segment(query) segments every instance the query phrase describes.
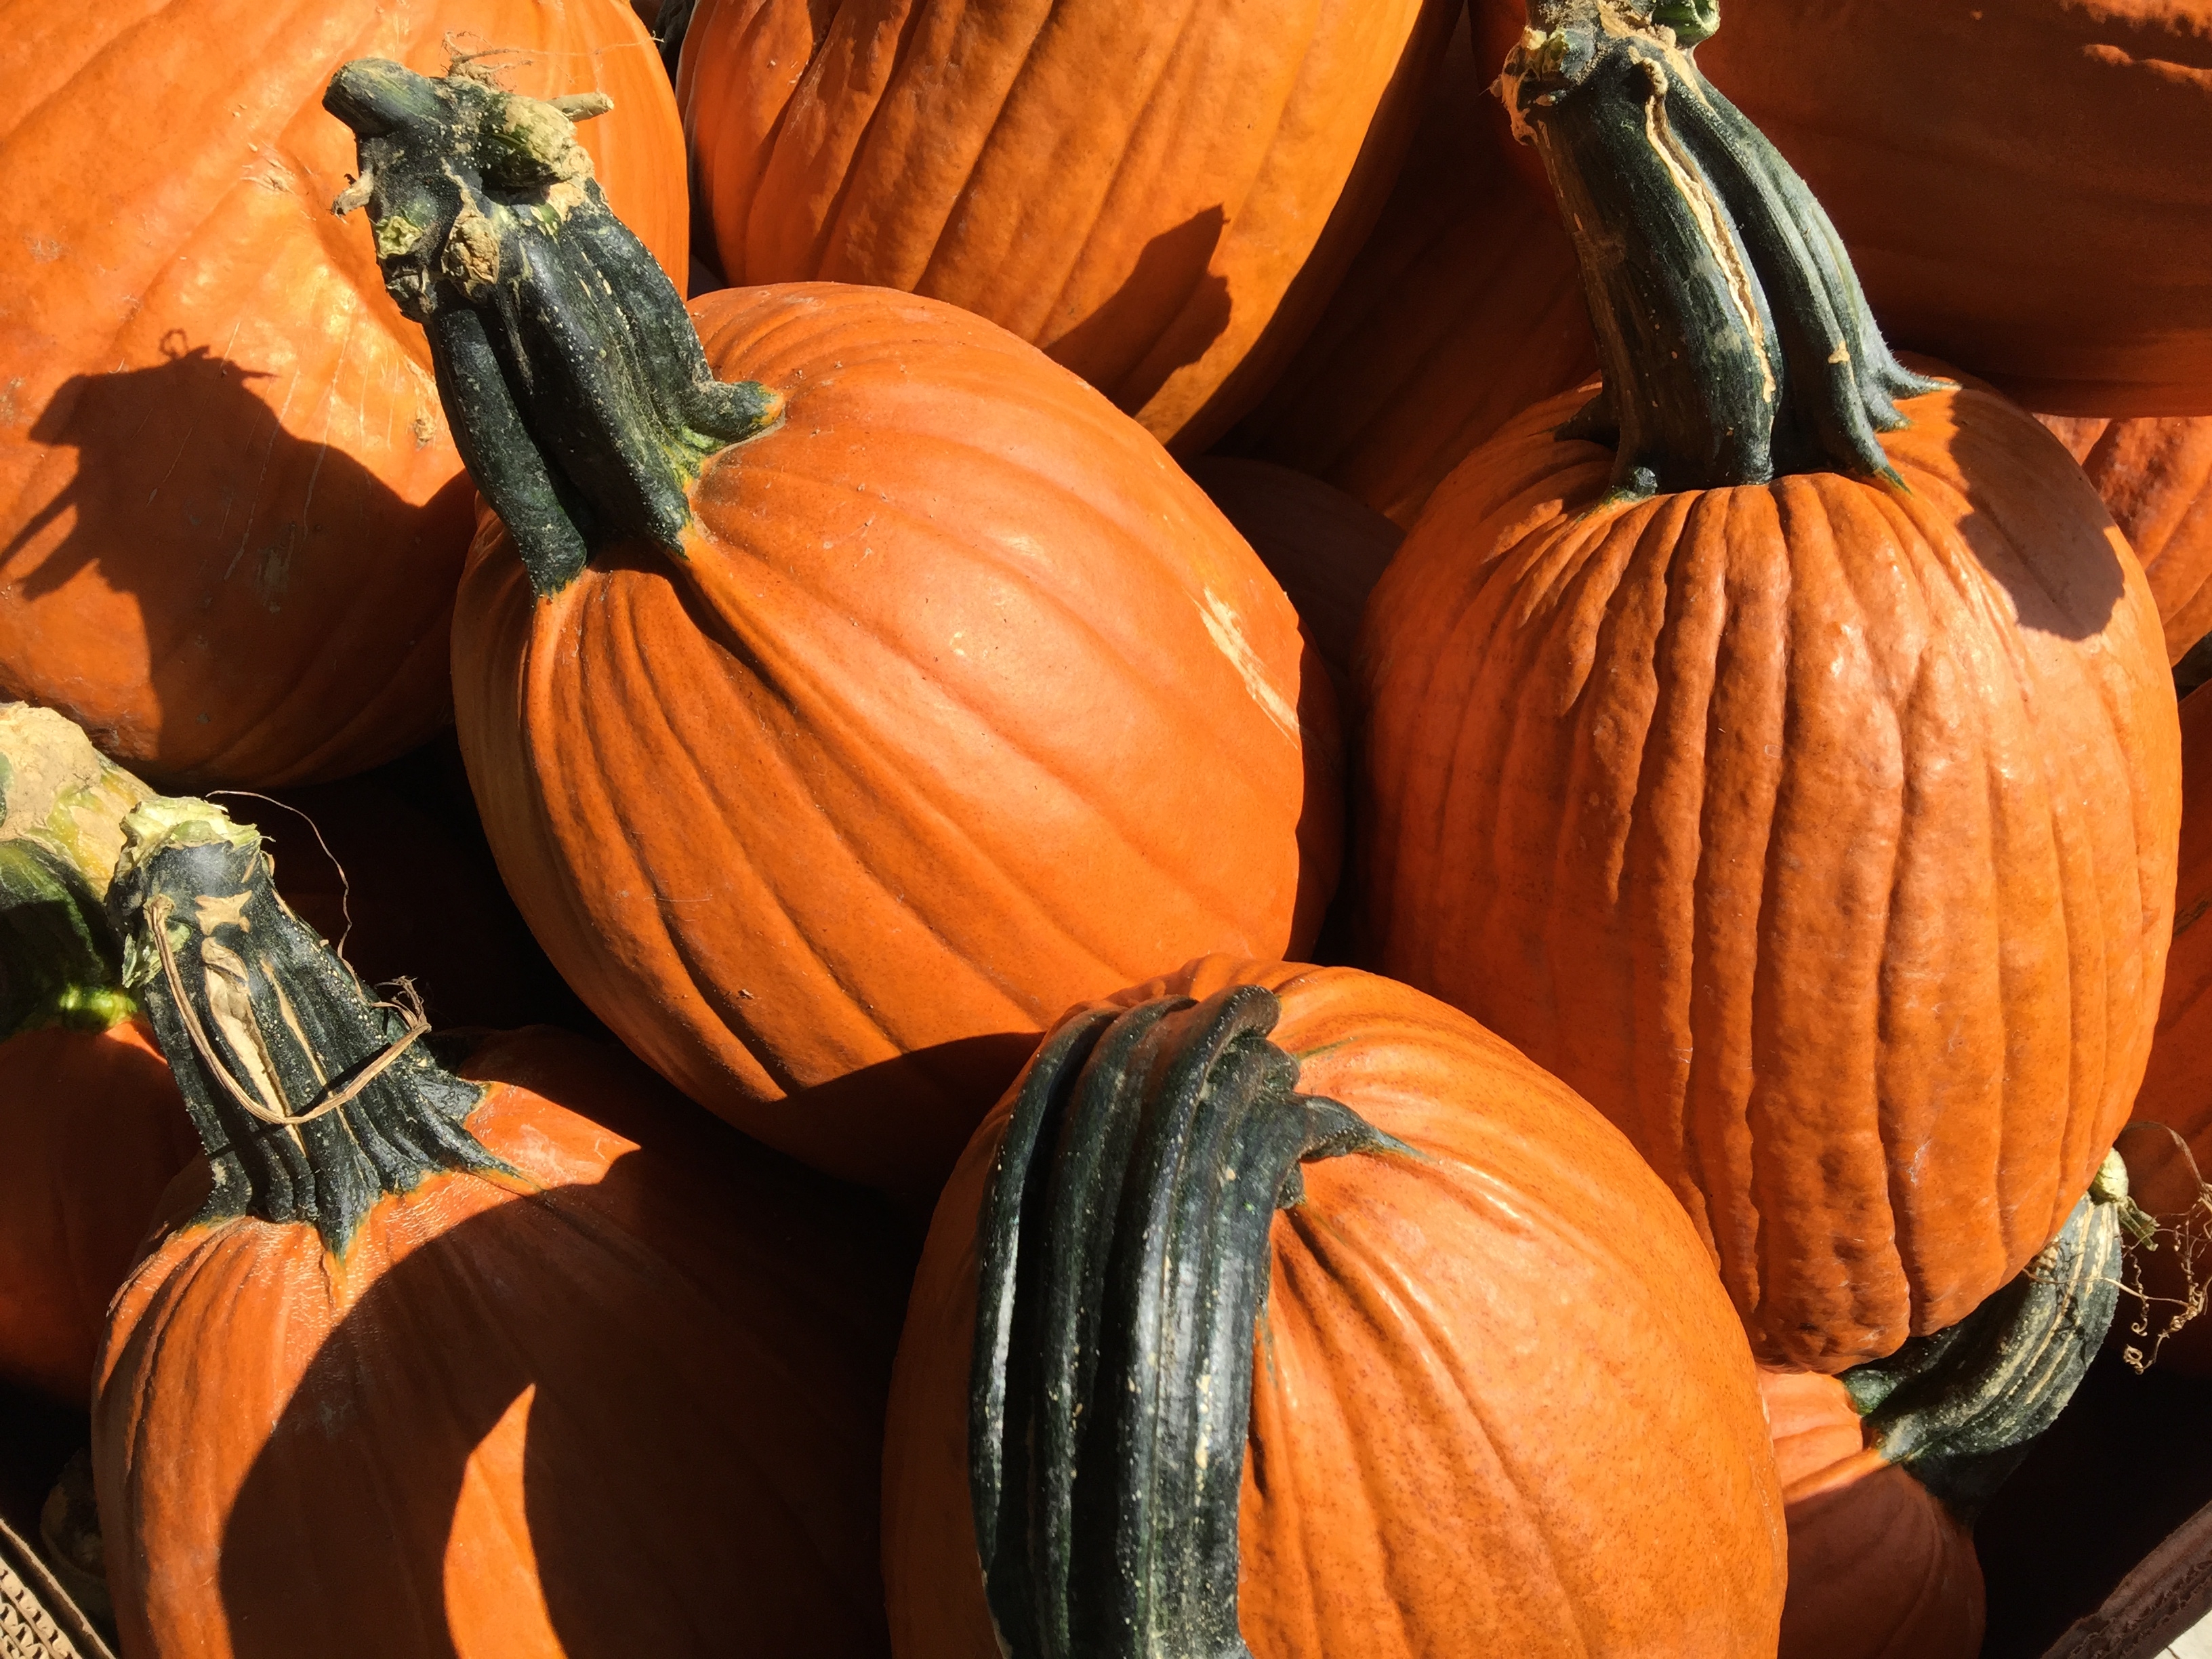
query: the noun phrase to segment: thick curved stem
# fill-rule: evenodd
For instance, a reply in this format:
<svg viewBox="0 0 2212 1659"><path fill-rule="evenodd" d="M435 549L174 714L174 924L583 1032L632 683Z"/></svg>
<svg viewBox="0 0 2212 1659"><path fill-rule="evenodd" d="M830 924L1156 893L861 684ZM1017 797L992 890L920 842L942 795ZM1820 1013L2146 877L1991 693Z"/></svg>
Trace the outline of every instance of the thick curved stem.
<svg viewBox="0 0 2212 1659"><path fill-rule="evenodd" d="M593 551L640 538L680 554L691 484L708 455L769 428L781 416L782 397L757 383L716 380L678 295L641 243L609 211L572 123L606 109L603 98L538 101L489 85L465 62L435 82L383 60L362 59L341 68L325 94L325 106L356 130L362 175L333 210L368 210L388 293L428 331L441 398L471 476L509 529L538 594L555 592L574 579Z"/></svg>
<svg viewBox="0 0 2212 1659"><path fill-rule="evenodd" d="M124 982L141 995L214 1170L215 1186L201 1220L250 1215L268 1222L312 1222L333 1255L342 1255L379 1196L408 1190L435 1172L502 1169L461 1126L482 1091L446 1073L414 1038L420 1028L400 1010L375 999L331 950L292 915L275 894L259 834L204 800L154 798L125 820L125 845L109 896L110 913L124 941Z"/></svg>
<svg viewBox="0 0 2212 1659"><path fill-rule="evenodd" d="M1875 434L1904 423L1894 400L1940 385L1903 369L1883 343L1835 229L1798 177L1758 131L1703 77L1688 47L1718 27L1712 0L1530 0L1531 29L1509 56L1499 85L1520 137L1538 145L1577 251L1605 380L1605 396L1575 422L1574 434L1618 444L1613 488L1626 495L1764 482L1782 473L1832 470L1895 480Z"/></svg>
<svg viewBox="0 0 2212 1659"><path fill-rule="evenodd" d="M2115 1194L2106 1182L2079 1200L2057 1237L2016 1277L1962 1322L1943 1331L1911 1340L1889 1358L1852 1369L1840 1378L1862 1413L1868 1443L1889 1462L1906 1468L1962 1519L1970 1521L2069 1401L2102 1345L2118 1305L2125 1186L2123 1181Z"/></svg>
<svg viewBox="0 0 2212 1659"><path fill-rule="evenodd" d="M1166 1653L1213 1659L1247 1655L1237 1623L1238 1501L1249 1422L1254 1328L1269 1277L1268 1235L1275 1209L1302 1199L1301 1162L1400 1148L1339 1103L1297 1093L1297 1063L1264 1039L1280 1013L1272 993L1247 985L1195 1004L1182 997L1085 1013L1055 1031L1027 1072L979 1218L978 1320L971 1367L970 1496L989 1602L1002 1638L1018 1659L1104 1659Z"/></svg>

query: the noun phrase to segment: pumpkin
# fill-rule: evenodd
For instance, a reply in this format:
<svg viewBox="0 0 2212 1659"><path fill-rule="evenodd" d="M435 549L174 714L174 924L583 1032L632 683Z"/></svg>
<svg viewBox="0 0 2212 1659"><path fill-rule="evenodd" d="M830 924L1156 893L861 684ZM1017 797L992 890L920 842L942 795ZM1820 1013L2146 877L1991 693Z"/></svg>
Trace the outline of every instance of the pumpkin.
<svg viewBox="0 0 2212 1659"><path fill-rule="evenodd" d="M1355 970L1211 958L1067 1014L975 1134L936 1208L898 1350L884 1455L885 1571L893 1651L901 1659L1249 1653L1267 1659L1428 1654L1771 1656L1783 1590L1783 1535L1774 1466L1745 1341L1693 1232L1628 1145L1571 1092L1468 1019L1407 988Z"/></svg>
<svg viewBox="0 0 2212 1659"><path fill-rule="evenodd" d="M664 1076L753 1135L831 1173L905 1193L926 1208L981 1113L1066 1006L1209 946L1282 951L1311 939L1334 883L1341 813L1333 697L1286 599L1245 543L1145 432L1070 374L982 319L920 297L826 284L731 290L704 297L690 317L580 171L536 215L501 155L471 149L479 90L372 63L349 66L331 89L380 184L372 214L443 212L453 228L386 262L394 287L414 285L486 508L457 607L453 665L460 745L501 871L541 944L586 1003ZM510 289L482 289L492 325L430 260L489 223L501 270L542 273L523 325L509 327Z"/></svg>
<svg viewBox="0 0 2212 1659"><path fill-rule="evenodd" d="M2087 473L2142 564L2161 617L2169 660L2177 665L2212 629L2212 417L2118 419L2042 416L2043 423L2055 433Z"/></svg>
<svg viewBox="0 0 2212 1659"><path fill-rule="evenodd" d="M1358 630L1367 596L1402 539L1402 532L1386 518L1322 480L1269 462L1226 456L1205 456L1186 463L1186 470L1252 548L1285 590L1340 695L1345 687Z"/></svg>
<svg viewBox="0 0 2212 1659"><path fill-rule="evenodd" d="M2092 1187L2055 1239L2021 1276L1958 1325L1840 1376L1761 1367L1759 1383L1772 1436L1789 1533L1789 1586L1782 1618L1779 1659L1976 1659L1984 1631L1984 1591L1971 1522L2070 1399L2096 1354L2118 1304L2124 1181L2116 1158L2110 1160L2114 1185Z"/></svg>
<svg viewBox="0 0 2212 1659"><path fill-rule="evenodd" d="M88 1394L107 1302L122 1281L168 1182L198 1147L167 1066L121 983L118 945L100 902L120 841L120 817L146 793L135 779L100 758L81 732L52 711L0 704L0 1378L81 1408Z"/></svg>
<svg viewBox="0 0 2212 1659"><path fill-rule="evenodd" d="M2212 416L2212 6L2204 0L2008 0L2003 4L1930 6L1919 0L1849 0L1814 6L1791 0L1729 0L1724 28L1696 52L1700 70L1766 134L1833 216L1876 314L1891 337L1967 367L2041 412L2099 416ZM1528 25L1523 0L1474 0L1478 38L1497 62ZM1686 15L1717 10L1711 0L1678 0L1657 9Z"/></svg>
<svg viewBox="0 0 2212 1659"><path fill-rule="evenodd" d="M1579 0L1560 27L1516 49L1504 79L1577 227L1606 384L1528 410L1441 486L1371 598L1360 648L1365 708L1363 924L1374 965L1461 1006L1572 1085L1630 1135L1696 1219L1765 1362L1839 1371L1957 1321L2013 1275L2057 1232L2127 1115L2148 1052L2168 941L2179 800L2177 720L2155 608L2136 563L2081 471L2031 416L1985 389L1911 374L1888 356L1815 204L1769 145L1707 87L1677 38L1602 0Z"/></svg>
<svg viewBox="0 0 2212 1659"><path fill-rule="evenodd" d="M133 975L199 1129L207 1159L172 1189L163 1231L113 1304L93 1418L93 1456L110 1588L125 1652L204 1656L378 1656L490 1651L535 1658L728 1653L734 1627L763 1652L879 1654L878 1437L905 1273L899 1234L878 1208L738 1140L611 1048L548 1030L488 1036L463 1060L370 994L274 895L258 834L199 800L155 798L132 813L112 900Z"/></svg>
<svg viewBox="0 0 2212 1659"><path fill-rule="evenodd" d="M1205 450L1281 370L1370 225L1409 138L1421 94L1459 8L1454 0L1310 0L1256 8L1226 0L1164 4L1157 0L703 0L690 23L678 86L700 200L727 278L738 285L823 279L898 288L973 310L1045 349L1183 453Z"/></svg>
<svg viewBox="0 0 2212 1659"><path fill-rule="evenodd" d="M1547 191L1516 172L1503 112L1484 90L1504 50L1481 56L1469 46L1464 21L1450 45L1407 157L1376 223L1290 367L1222 445L1225 451L1272 460L1323 478L1407 528L1439 482L1504 422L1535 401L1581 382L1595 362L1572 250Z"/></svg>
<svg viewBox="0 0 2212 1659"><path fill-rule="evenodd" d="M611 94L620 112L586 132L608 188L673 272L685 268L686 213L679 124L641 27L621 0L393 6L343 0L301 14L230 0L66 9L12 0L0 6L0 173L13 181L0 215L0 692L66 712L107 752L160 778L269 787L357 772L423 742L447 719L449 607L471 529L471 492L441 414L422 337L383 295L370 252L325 211L346 185L350 154L316 102L334 66L364 52L439 61L449 32L471 47L514 48L465 62L469 72Z"/></svg>

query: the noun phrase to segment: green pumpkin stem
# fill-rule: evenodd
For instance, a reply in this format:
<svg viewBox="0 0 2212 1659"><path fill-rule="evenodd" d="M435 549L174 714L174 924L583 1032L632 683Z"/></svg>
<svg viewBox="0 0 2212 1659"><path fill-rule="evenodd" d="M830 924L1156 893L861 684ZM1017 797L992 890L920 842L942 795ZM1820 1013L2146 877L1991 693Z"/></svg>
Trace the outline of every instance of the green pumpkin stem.
<svg viewBox="0 0 2212 1659"><path fill-rule="evenodd" d="M360 177L332 206L341 215L366 207L386 287L402 313L426 327L442 403L471 478L508 528L538 595L559 592L602 550L640 539L680 554L691 485L707 457L775 423L783 398L758 383L716 381L679 296L650 254L609 210L573 125L610 107L598 94L546 102L502 90L466 58L437 81L378 58L349 62L331 79L324 104L357 134Z"/></svg>
<svg viewBox="0 0 2212 1659"><path fill-rule="evenodd" d="M1275 1209L1301 1200L1303 1161L1397 1147L1340 1103L1297 1094L1297 1063L1265 1039L1280 1014L1272 993L1246 985L1206 1000L1165 997L1130 1010L1096 1008L1056 1030L1026 1073L979 1219L978 1319L972 1363L969 1431L971 1499L990 1608L1014 1659L1109 1659L1164 1653L1218 1659L1247 1655L1237 1626L1238 1502L1249 1414L1254 1330L1269 1279L1269 1231Z"/></svg>
<svg viewBox="0 0 2212 1659"><path fill-rule="evenodd" d="M312 1223L333 1255L341 1255L381 1194L405 1192L436 1172L502 1169L462 1126L482 1091L444 1071L422 1042L420 1014L382 1002L277 897L260 834L202 799L155 797L124 820L125 845L109 896L110 914L123 940L125 983L141 996L214 1170L214 1188L199 1220L249 1216L273 1223Z"/></svg>
<svg viewBox="0 0 2212 1659"><path fill-rule="evenodd" d="M1905 1467L1963 1520L1971 1521L2069 1401L2103 1343L2118 1304L2124 1177L2116 1196L2105 1182L2079 1200L2058 1235L2021 1273L1963 1321L1941 1332L1911 1340L1894 1354L1845 1372L1841 1378L1862 1414L1867 1444L1881 1450L1888 1462Z"/></svg>
<svg viewBox="0 0 2212 1659"><path fill-rule="evenodd" d="M1509 55L1498 86L1519 137L1539 148L1579 258L1605 390L1565 431L1617 446L1612 489L1621 497L1765 482L1782 474L1828 471L1896 480L1875 434L1905 424L1895 401L1943 384L1905 371L1883 343L1834 228L1800 179L1757 130L1699 72L1690 48L1718 27L1716 0L1529 0L1530 29Z"/></svg>

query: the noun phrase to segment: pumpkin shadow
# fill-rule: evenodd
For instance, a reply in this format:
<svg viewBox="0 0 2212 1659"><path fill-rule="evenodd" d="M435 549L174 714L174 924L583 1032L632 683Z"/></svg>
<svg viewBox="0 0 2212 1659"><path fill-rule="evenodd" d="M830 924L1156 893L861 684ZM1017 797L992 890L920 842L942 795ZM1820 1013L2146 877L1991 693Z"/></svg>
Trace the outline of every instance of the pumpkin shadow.
<svg viewBox="0 0 2212 1659"><path fill-rule="evenodd" d="M1149 240L1128 275L1103 305L1043 347L1049 356L1106 392L1123 410L1133 411L1154 396L1175 371L1200 360L1227 328L1232 310L1228 283L1207 269L1228 224L1224 207L1215 204ZM1154 331L1146 321L1164 316L1165 327Z"/></svg>
<svg viewBox="0 0 2212 1659"><path fill-rule="evenodd" d="M295 437L256 387L280 395L283 376L226 358L171 330L159 365L70 377L58 387L28 431L33 443L77 452L74 473L21 524L0 551L0 574L24 601L47 598L88 571L137 601L158 718L155 732L128 734L87 723L102 749L191 752L192 727L210 723L210 704L237 710L225 722L246 731L276 712L308 678L338 672L327 641L265 620L291 610L337 619L349 607L357 549L375 546L416 571L428 568L419 544L428 538L449 544L455 582L472 526L472 488L462 472L423 506L407 501L337 444ZM135 641L87 642L109 654L129 651ZM31 487L33 501L55 468L47 462ZM415 428L423 444L435 428Z"/></svg>
<svg viewBox="0 0 2212 1659"><path fill-rule="evenodd" d="M323 1341L246 1474L222 1534L219 1585L234 1659L455 1659L471 1650L560 1652L578 1659L803 1651L874 1659L888 1649L876 1554L882 1419L915 1244L881 1204L746 1145L739 1191L702 1179L739 1138L702 1118L615 1161L603 1179L502 1203L423 1242L378 1279ZM525 1527L498 1524L507 1513L519 1455Z"/></svg>
<svg viewBox="0 0 2212 1659"><path fill-rule="evenodd" d="M2079 642L2105 630L2127 586L2121 560L2111 541L2081 510L2080 495L2093 489L2058 439L2039 427L2040 442L2023 443L2012 422L1984 422L1953 434L1949 447L1966 484L1967 513L1958 530L1979 566L2011 599L2021 629ZM1942 367L1906 354L1907 365L1923 373L1944 374Z"/></svg>

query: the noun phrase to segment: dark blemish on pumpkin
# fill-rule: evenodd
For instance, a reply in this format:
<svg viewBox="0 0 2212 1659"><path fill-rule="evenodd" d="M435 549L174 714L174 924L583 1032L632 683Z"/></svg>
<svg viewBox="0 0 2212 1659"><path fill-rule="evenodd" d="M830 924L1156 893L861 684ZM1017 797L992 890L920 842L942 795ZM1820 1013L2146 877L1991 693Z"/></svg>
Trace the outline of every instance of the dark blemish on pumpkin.
<svg viewBox="0 0 2212 1659"><path fill-rule="evenodd" d="M2172 933L2177 937L2202 917L2209 908L2212 908L2212 895L2200 899L2185 911L2177 915Z"/></svg>

